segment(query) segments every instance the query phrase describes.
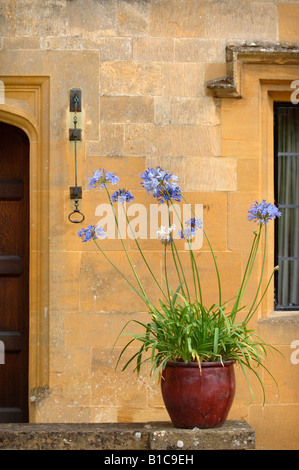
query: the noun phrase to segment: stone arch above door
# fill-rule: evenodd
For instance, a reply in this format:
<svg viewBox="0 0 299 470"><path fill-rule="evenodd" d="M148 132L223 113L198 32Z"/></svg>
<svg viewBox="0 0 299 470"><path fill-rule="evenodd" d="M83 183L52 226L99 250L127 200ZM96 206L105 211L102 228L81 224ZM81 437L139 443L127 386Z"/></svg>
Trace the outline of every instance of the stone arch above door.
<svg viewBox="0 0 299 470"><path fill-rule="evenodd" d="M31 423L35 421L35 403L36 389L42 397L41 391L48 389L49 377L48 361L49 347L48 305L49 279L49 250L48 246L49 220L49 184L48 180L49 150L49 77L21 77L1 76L0 121L22 129L27 134L30 144L30 262L29 315L30 328L29 341L29 393L31 397L29 408L29 419Z"/></svg>

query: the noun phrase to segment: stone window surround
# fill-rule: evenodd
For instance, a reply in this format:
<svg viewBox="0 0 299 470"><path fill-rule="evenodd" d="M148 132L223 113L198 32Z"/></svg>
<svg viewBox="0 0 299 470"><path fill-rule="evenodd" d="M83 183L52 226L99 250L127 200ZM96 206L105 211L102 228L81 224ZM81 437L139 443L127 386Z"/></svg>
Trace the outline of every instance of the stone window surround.
<svg viewBox="0 0 299 470"><path fill-rule="evenodd" d="M261 106L256 118L260 119L261 127L260 137L261 167L262 179L261 184L268 196L269 200L273 200L274 192L273 157L274 153L273 130L274 123L273 108L274 101L291 101L291 95L294 90L291 86L292 82L299 79L299 44L289 43L248 42L232 43L226 45L226 76L208 81L206 85L209 94L218 98L229 98L239 99L246 98L244 91L244 78L246 73L255 68L257 76L259 69L267 70L266 65L275 66L285 66L282 74L281 68L275 67L276 75L264 73L259 77L259 89L258 93ZM274 297L273 290L269 289L268 294L263 301L260 321L264 322L291 321L299 321L299 312L273 311ZM273 266L273 261L270 253L267 260L266 273L269 279ZM274 228L270 234L270 246L274 246ZM244 113L246 106L244 102Z"/></svg>

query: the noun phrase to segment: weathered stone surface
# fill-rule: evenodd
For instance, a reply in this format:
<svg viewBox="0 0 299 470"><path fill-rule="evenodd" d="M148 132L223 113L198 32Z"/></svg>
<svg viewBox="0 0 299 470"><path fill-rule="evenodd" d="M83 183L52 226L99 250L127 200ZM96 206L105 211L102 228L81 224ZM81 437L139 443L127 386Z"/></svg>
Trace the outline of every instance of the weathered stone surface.
<svg viewBox="0 0 299 470"><path fill-rule="evenodd" d="M185 1L175 0L167 0L163 1L159 0L151 3L149 26L149 31L151 36L166 37L172 36L177 37L196 37L205 36L206 25L205 24L205 3L194 0Z"/></svg>
<svg viewBox="0 0 299 470"><path fill-rule="evenodd" d="M154 101L152 97L128 96L103 96L100 100L100 118L102 122L114 123L141 122L153 122L154 114Z"/></svg>
<svg viewBox="0 0 299 470"><path fill-rule="evenodd" d="M117 2L118 14L118 32L120 36L140 36L144 35L148 33L149 10L149 6L148 2L133 2L126 0L121 0Z"/></svg>
<svg viewBox="0 0 299 470"><path fill-rule="evenodd" d="M162 67L160 63L154 62L135 62L131 61L109 62L102 62L101 69L101 90L103 94L118 94L153 95L162 93Z"/></svg>
<svg viewBox="0 0 299 470"><path fill-rule="evenodd" d="M0 450L216 450L233 449L244 450L255 449L255 431L244 421L232 421L226 422L222 428L203 430L195 428L191 430L173 428L173 424L166 422L130 423L74 424L70 423L52 424L16 424L12 423L0 425Z"/></svg>
<svg viewBox="0 0 299 470"><path fill-rule="evenodd" d="M298 25L299 9L299 5L292 2L293 3L281 4L278 5L278 26L279 40L284 41L291 41L298 42Z"/></svg>
<svg viewBox="0 0 299 470"><path fill-rule="evenodd" d="M276 6L271 2L239 0L219 0L208 4L207 21L206 29L207 37L219 38L223 37L243 39L245 34L246 39L263 40L276 40L277 11ZM247 27L250 24L254 24L254 28Z"/></svg>
<svg viewBox="0 0 299 470"><path fill-rule="evenodd" d="M174 61L174 38L147 38L139 37L133 40L133 57L135 60L168 61Z"/></svg>
<svg viewBox="0 0 299 470"><path fill-rule="evenodd" d="M191 430L181 429L174 428L171 424L161 425L161 423L156 423L150 437L150 443L151 449L160 450L204 450L253 449L255 446L255 435L253 429L244 421L227 421L223 427L214 429L199 429L195 428Z"/></svg>

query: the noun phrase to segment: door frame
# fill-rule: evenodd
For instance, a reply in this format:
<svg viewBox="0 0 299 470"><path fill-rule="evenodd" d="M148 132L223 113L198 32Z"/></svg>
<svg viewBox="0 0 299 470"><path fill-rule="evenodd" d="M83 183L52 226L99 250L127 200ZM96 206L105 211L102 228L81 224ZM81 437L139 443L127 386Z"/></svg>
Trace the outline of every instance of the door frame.
<svg viewBox="0 0 299 470"><path fill-rule="evenodd" d="M29 138L30 204L29 295L29 373L28 381L29 385L28 393L29 397L29 422L34 422L38 420L35 396L38 392L39 399L42 399L44 390L46 396L49 385L49 247L49 158L49 77L0 77L5 93L0 102L0 121L22 129Z"/></svg>

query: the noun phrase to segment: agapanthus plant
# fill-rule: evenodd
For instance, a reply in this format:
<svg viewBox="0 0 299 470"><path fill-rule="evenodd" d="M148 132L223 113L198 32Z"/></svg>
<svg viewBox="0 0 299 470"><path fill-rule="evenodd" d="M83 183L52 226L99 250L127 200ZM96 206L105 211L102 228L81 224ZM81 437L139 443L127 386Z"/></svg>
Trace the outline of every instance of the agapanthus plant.
<svg viewBox="0 0 299 470"><path fill-rule="evenodd" d="M239 364L251 389L245 368L252 371L259 380L264 393L263 383L255 366L261 366L271 375L263 363L268 349L276 349L259 338L249 327L249 322L259 306L268 288L276 268L275 267L265 289L261 292L267 248L267 223L281 215L277 208L264 200L260 203L253 204L248 212L248 219L257 222L260 228L254 232L252 245L242 280L232 304L222 300L221 281L217 260L207 234L200 219L195 214L178 185L178 177L159 167L150 168L141 174L141 183L146 192L168 207L169 225L160 227L157 232L157 237L164 248L164 271L165 289L157 279L141 248L125 211L125 216L140 254L153 280L161 291L161 297L157 303L149 298L119 232L127 260L137 282L137 288L128 278L109 258L97 240L104 237L105 233L102 227L89 226L78 233L83 242L93 240L105 258L145 304L150 316L148 322L144 323L136 319L128 322L121 331L120 335L131 321L143 329L142 333L134 335L121 352L117 364L121 360L125 352L134 341L142 344L124 366L123 371L132 361L136 360L136 369L138 373L142 364L149 361L157 374L162 371L168 361L197 361L200 368L203 361L219 361L234 360ZM218 297L214 304L208 307L204 303L199 269L190 242L198 230L202 230L210 248L212 259L217 276L218 288ZM114 204L118 203L123 206L133 200L134 196L127 189L118 189L111 196L108 185L118 183L118 177L112 173L101 169L95 172L89 183L90 188L98 187L105 189L118 227L118 219ZM265 235L262 268L256 291L251 303L247 308L245 319L239 320L239 312L245 307L242 302L255 263L263 230ZM194 294L192 296L176 244L175 230L178 230L178 238L184 238L190 245L190 261ZM190 206L193 216L184 225L181 220L178 228L170 223L170 209L175 209L174 201L183 201ZM174 287L169 283L167 253L172 257L174 269L177 275L177 283Z"/></svg>
<svg viewBox="0 0 299 470"><path fill-rule="evenodd" d="M180 202L182 197L180 189L177 184L178 180L178 176L174 175L167 171L162 170L161 166L154 169L152 168L147 170L141 174L142 181L142 185L145 189L147 193L151 194L161 203L169 201L176 201Z"/></svg>
<svg viewBox="0 0 299 470"><path fill-rule="evenodd" d="M107 237L103 227L97 227L93 225L89 225L86 229L84 228L78 232L79 237L81 237L82 242L86 242L91 240L95 240L101 237L103 238Z"/></svg>
<svg viewBox="0 0 299 470"><path fill-rule="evenodd" d="M98 184L100 188L104 188L108 182L109 183L116 184L119 180L119 179L115 174L114 176L114 172L108 172L104 169L100 169L96 171L95 171L92 177L90 178L89 179L88 189L95 188Z"/></svg>
<svg viewBox="0 0 299 470"><path fill-rule="evenodd" d="M134 199L134 197L131 192L125 189L120 189L116 191L111 195L111 199L112 203L117 202L121 204L128 203L132 202Z"/></svg>

